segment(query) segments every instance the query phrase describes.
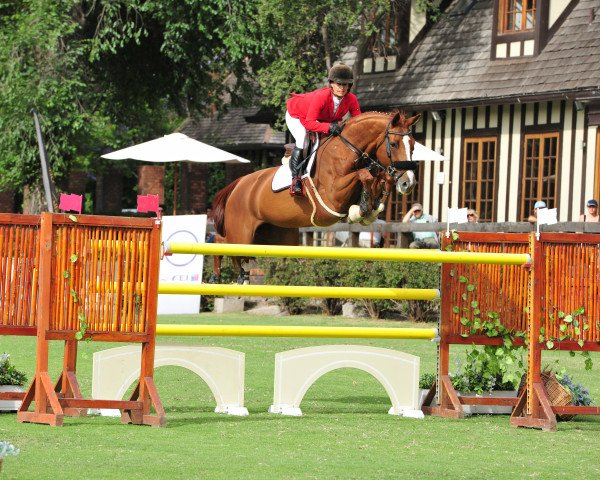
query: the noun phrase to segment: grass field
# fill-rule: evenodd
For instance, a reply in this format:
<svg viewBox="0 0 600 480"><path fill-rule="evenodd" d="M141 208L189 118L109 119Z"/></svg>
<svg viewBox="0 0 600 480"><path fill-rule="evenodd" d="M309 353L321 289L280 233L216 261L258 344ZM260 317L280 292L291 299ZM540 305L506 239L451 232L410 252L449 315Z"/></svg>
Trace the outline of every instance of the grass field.
<svg viewBox="0 0 600 480"><path fill-rule="evenodd" d="M18 456L5 458L1 476L7 479L386 479L446 478L450 479L581 478L600 478L600 417L580 416L571 421L559 423L558 433L510 427L508 416L474 416L460 421L430 417L418 420L387 415L390 403L383 388L372 376L355 369L341 369L325 375L309 389L302 404L303 417L283 417L266 413L273 400L274 353L289 349L327 343L357 343L397 349L421 357L421 372L434 372L436 367L436 345L429 341L401 340L330 340L283 338L161 338L158 342L221 346L246 352L245 404L251 414L247 417L236 417L213 413L215 402L206 384L191 372L177 367L157 368L155 378L169 420L166 428L122 425L119 419L102 417L66 417L63 427L18 423L14 414L0 414L0 439L9 441L22 450ZM388 321L354 320L318 316L278 317L203 314L192 316L162 316L158 323L197 323L405 327L417 325ZM582 358L570 358L567 352L545 353L544 362L559 358L578 381L589 387L596 404L600 398L600 356L594 354L595 366L591 372L584 371ZM0 352L10 352L12 361L31 376L34 372L35 338L0 337ZM84 395L91 395L92 352L119 345L96 342L81 342L78 364L78 376ZM52 373L55 378L61 365L61 342L51 342Z"/></svg>

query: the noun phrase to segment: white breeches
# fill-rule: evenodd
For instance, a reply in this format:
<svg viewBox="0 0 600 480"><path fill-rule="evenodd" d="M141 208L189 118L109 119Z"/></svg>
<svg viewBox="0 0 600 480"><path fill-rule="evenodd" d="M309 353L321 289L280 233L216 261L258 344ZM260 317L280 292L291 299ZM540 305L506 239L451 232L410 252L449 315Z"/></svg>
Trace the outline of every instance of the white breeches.
<svg viewBox="0 0 600 480"><path fill-rule="evenodd" d="M306 130L298 118L293 118L286 110L286 122L287 126L295 141L296 147L303 148L305 140L306 134Z"/></svg>

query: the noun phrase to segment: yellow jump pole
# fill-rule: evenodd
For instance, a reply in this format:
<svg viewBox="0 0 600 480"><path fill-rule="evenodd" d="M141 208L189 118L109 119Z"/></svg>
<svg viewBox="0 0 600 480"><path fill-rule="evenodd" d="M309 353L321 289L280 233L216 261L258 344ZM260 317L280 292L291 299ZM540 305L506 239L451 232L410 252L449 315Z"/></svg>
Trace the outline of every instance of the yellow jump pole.
<svg viewBox="0 0 600 480"><path fill-rule="evenodd" d="M202 295L231 296L285 297L326 298L356 298L410 300L433 300L439 298L440 294L438 289L381 288L367 287L328 287L306 286L259 285L217 284L203 284L161 283L158 290L158 294L179 294Z"/></svg>
<svg viewBox="0 0 600 480"><path fill-rule="evenodd" d="M427 339L434 340L438 338L438 328L385 328L363 327L325 327L303 326L277 326L255 325L182 325L156 324L156 335L167 336L233 336L256 337L295 337L336 338L411 339Z"/></svg>
<svg viewBox="0 0 600 480"><path fill-rule="evenodd" d="M514 254L479 252L451 252L432 249L375 249L344 247L313 247L269 245L245 245L229 244L164 242L163 247L164 255L177 254L193 254L258 257L311 258L345 260L400 261L409 262L447 263L462 264L490 264L527 265L531 264L531 258L529 254Z"/></svg>

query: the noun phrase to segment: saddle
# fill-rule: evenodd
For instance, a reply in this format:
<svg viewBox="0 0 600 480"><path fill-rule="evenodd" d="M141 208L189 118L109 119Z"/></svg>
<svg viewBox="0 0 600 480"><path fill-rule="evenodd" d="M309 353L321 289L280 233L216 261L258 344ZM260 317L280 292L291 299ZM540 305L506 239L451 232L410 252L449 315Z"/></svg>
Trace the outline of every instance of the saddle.
<svg viewBox="0 0 600 480"><path fill-rule="evenodd" d="M285 152L281 160L282 164L276 171L273 177L272 184L272 191L277 192L290 188L292 178L289 166L289 162L292 152L296 145L293 143L284 144ZM317 133L313 132L307 132L303 149L303 161L301 165L301 176L305 177L310 175L313 166L316 159L316 154L319 143L319 137Z"/></svg>

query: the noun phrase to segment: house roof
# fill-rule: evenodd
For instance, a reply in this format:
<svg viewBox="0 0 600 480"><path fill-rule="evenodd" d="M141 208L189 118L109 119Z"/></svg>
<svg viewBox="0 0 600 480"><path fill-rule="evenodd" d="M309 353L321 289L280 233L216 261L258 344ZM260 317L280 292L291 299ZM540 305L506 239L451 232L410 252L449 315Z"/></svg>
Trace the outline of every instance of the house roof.
<svg viewBox="0 0 600 480"><path fill-rule="evenodd" d="M600 99L600 11L597 0L580 0L551 38L538 56L492 60L490 56L494 0L478 0L469 11L461 15L445 15L426 35L399 70L381 73L362 75L357 83L356 92L364 109L372 109L405 106L424 108L444 108L456 105L501 103L563 98ZM458 4L458 0L449 5L448 13Z"/></svg>
<svg viewBox="0 0 600 480"><path fill-rule="evenodd" d="M285 142L285 133L274 130L269 123L255 123L250 120L260 112L258 108L232 108L226 113L219 116L215 115L199 119L187 118L177 130L195 139L225 150L234 150L258 148L263 149L269 146L280 148Z"/></svg>

